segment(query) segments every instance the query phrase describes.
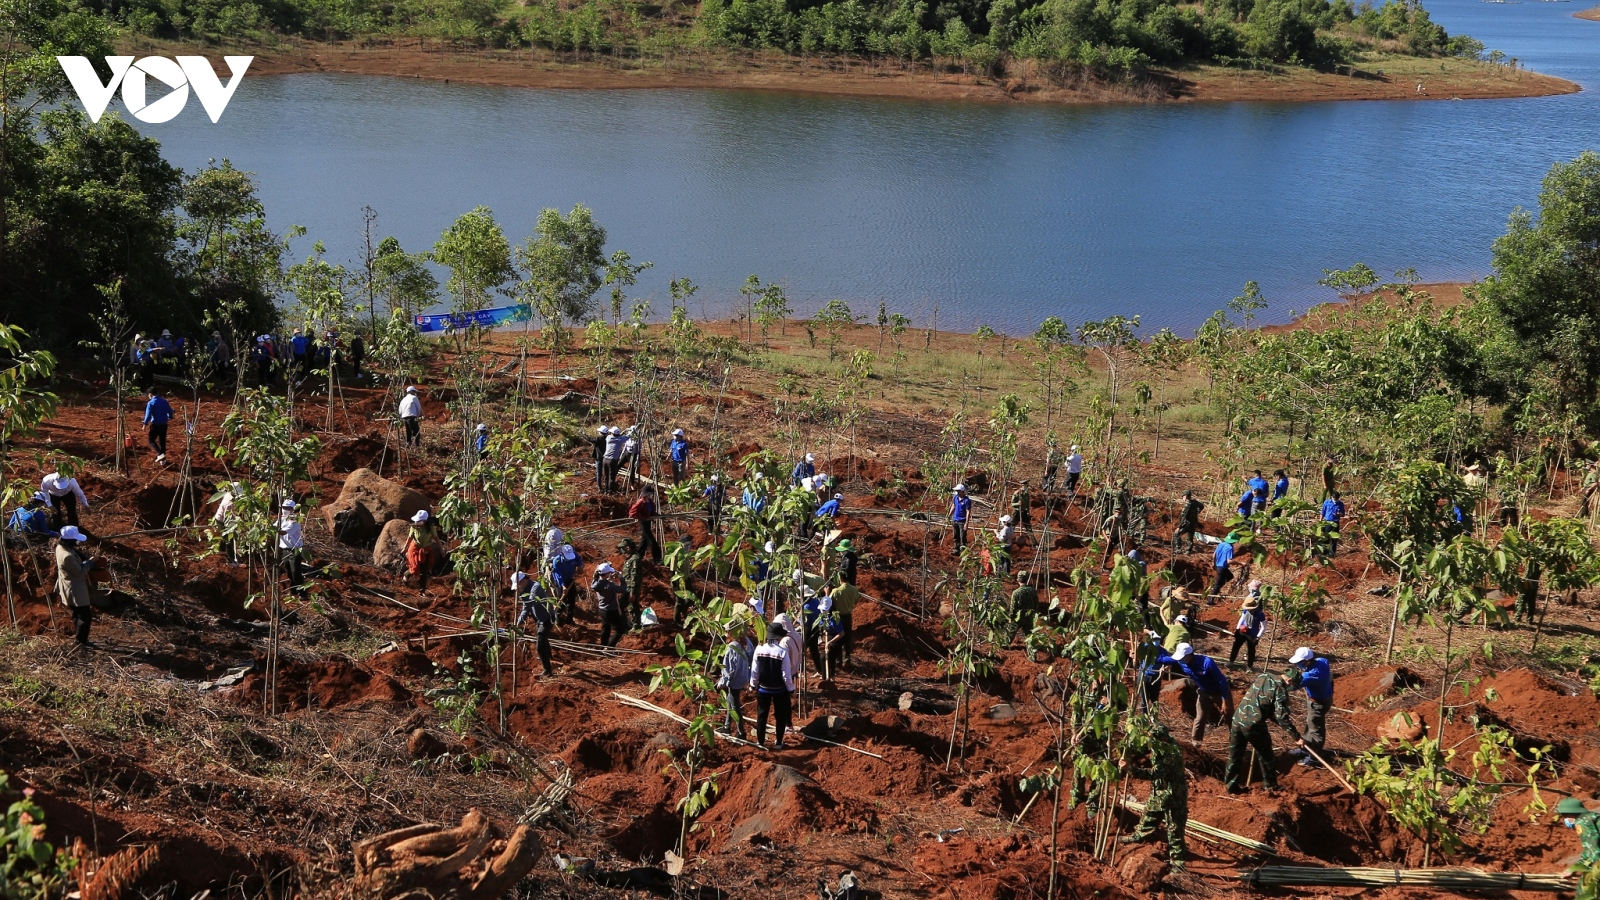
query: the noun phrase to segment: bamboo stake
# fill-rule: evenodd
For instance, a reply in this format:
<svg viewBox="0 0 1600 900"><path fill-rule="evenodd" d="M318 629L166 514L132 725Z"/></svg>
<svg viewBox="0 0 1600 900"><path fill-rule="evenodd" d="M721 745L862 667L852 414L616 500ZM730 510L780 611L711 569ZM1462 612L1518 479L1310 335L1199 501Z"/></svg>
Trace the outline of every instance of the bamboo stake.
<svg viewBox="0 0 1600 900"><path fill-rule="evenodd" d="M1412 870L1350 867L1265 866L1239 874L1240 879L1252 885L1361 886L1379 887L1412 886L1465 890L1490 891L1524 890L1529 891L1566 892L1574 890L1574 883L1563 874L1529 874L1517 872L1494 873L1467 869L1416 869Z"/></svg>
<svg viewBox="0 0 1600 900"><path fill-rule="evenodd" d="M1186 831L1234 844L1264 855L1277 855L1275 850L1269 845L1192 819L1187 820ZM1141 816L1145 810L1145 803L1128 796L1123 798L1122 805L1131 812Z"/></svg>
<svg viewBox="0 0 1600 900"><path fill-rule="evenodd" d="M1308 744L1303 747L1314 759L1335 776L1338 781L1353 794L1359 794L1343 775L1312 748Z"/></svg>
<svg viewBox="0 0 1600 900"><path fill-rule="evenodd" d="M844 743L832 741L807 734L802 730L800 733L803 738L820 743L849 750L881 760L885 757Z"/></svg>

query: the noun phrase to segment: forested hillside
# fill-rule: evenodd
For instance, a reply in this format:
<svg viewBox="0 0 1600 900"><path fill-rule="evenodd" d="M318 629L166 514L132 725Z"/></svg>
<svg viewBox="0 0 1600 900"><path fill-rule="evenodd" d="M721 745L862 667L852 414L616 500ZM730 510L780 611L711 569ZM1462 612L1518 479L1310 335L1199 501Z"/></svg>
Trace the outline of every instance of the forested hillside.
<svg viewBox="0 0 1600 900"><path fill-rule="evenodd" d="M1468 37L1449 35L1413 0L1387 0L1380 6L1343 0L1207 0L1203 3L1137 0L705 0L701 4L622 0L124 0L103 0L103 11L136 33L165 38L269 41L286 34L320 41L381 36L431 38L468 46L543 49L649 58L692 49L753 48L809 56L831 54L942 61L970 69L994 71L1009 57L1110 71L1206 63L1253 67L1268 63L1330 67L1371 52L1425 56L1480 57L1484 45Z"/></svg>

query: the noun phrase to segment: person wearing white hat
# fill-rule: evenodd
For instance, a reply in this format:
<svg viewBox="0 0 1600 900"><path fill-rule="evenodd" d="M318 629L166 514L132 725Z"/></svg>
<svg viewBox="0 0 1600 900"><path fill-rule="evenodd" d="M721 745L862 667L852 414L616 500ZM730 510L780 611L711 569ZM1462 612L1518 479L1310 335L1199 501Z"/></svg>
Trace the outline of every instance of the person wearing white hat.
<svg viewBox="0 0 1600 900"><path fill-rule="evenodd" d="M1156 658L1159 665L1174 667L1193 684L1197 691L1194 720L1191 733L1192 740L1197 744L1203 739L1207 725L1227 721L1233 715L1233 702L1230 683L1222 670L1211 658L1196 652L1190 643L1185 642L1177 644L1170 654L1162 653Z"/></svg>
<svg viewBox="0 0 1600 900"><path fill-rule="evenodd" d="M75 525L69 525L61 529L54 555L57 568L56 589L61 602L70 608L74 624L74 634L77 645L84 647L93 646L90 641L90 628L92 623L93 611L88 574L93 565L93 560L83 555L78 547L85 537Z"/></svg>
<svg viewBox="0 0 1600 900"><path fill-rule="evenodd" d="M411 447L420 447L420 421L423 411L418 389L414 386L408 386L398 408L398 413L405 430L405 445Z"/></svg>
<svg viewBox="0 0 1600 900"><path fill-rule="evenodd" d="M791 481L794 486L800 486L803 480L814 477L816 473L814 454L807 453L795 466L791 474Z"/></svg>
<svg viewBox="0 0 1600 900"><path fill-rule="evenodd" d="M1000 517L994 533L997 545L997 557L995 561L995 570L998 575L1009 575L1011 568L1011 559L1016 536L1016 530L1013 524L1013 517L1008 514Z"/></svg>
<svg viewBox="0 0 1600 900"><path fill-rule="evenodd" d="M1167 634L1163 641L1163 649L1170 653L1175 653L1178 646L1190 642L1191 634L1189 626L1191 620L1187 614L1178 614L1168 627Z"/></svg>
<svg viewBox="0 0 1600 900"><path fill-rule="evenodd" d="M838 516L841 510L841 505L843 497L841 493L835 493L829 500L818 507L815 517L816 519L832 518Z"/></svg>
<svg viewBox="0 0 1600 900"><path fill-rule="evenodd" d="M427 509L420 509L412 517L405 550L408 572L417 578L420 592L426 595L428 591L428 580L438 566L440 534Z"/></svg>
<svg viewBox="0 0 1600 900"><path fill-rule="evenodd" d="M1330 662L1325 658L1317 657L1310 647L1301 646L1290 657L1298 685L1304 689L1307 699L1307 717L1303 735L1306 747L1319 753L1323 748L1326 735L1326 717L1332 705L1334 693L1334 685ZM1302 757L1301 764L1308 766L1315 765L1309 754L1297 753Z"/></svg>
<svg viewBox="0 0 1600 900"><path fill-rule="evenodd" d="M278 535L277 546L280 558L280 564L288 574L291 591L299 591L303 583L302 561L303 537L302 527L295 516L297 505L293 499L284 499L281 504L281 514L277 525Z"/></svg>
<svg viewBox="0 0 1600 900"><path fill-rule="evenodd" d="M543 556L543 563L547 565L556 555L565 541L564 531L553 524L544 535Z"/></svg>
<svg viewBox="0 0 1600 900"><path fill-rule="evenodd" d="M602 561L596 568L590 589L594 596L601 623L600 642L602 646L611 647L616 645L630 628L626 611L626 590L614 566L608 561Z"/></svg>
<svg viewBox="0 0 1600 900"><path fill-rule="evenodd" d="M1079 445L1073 444L1065 461L1067 465L1067 474L1065 488L1069 495L1076 496L1077 488L1082 475L1083 465L1083 458Z"/></svg>
<svg viewBox="0 0 1600 900"><path fill-rule="evenodd" d="M52 509L54 524L58 528L65 524L79 527L78 510L80 504L86 513L91 507L77 479L56 471L45 476L41 483L40 492L45 495L46 506Z"/></svg>
<svg viewBox="0 0 1600 900"><path fill-rule="evenodd" d="M483 423L479 423L476 427L475 432L474 447L480 461L486 461L488 458L489 430L487 425Z"/></svg>
<svg viewBox="0 0 1600 900"><path fill-rule="evenodd" d="M688 458L689 444L682 427L674 430L668 449L674 487L680 485L686 476Z"/></svg>
<svg viewBox="0 0 1600 900"><path fill-rule="evenodd" d="M605 454L606 470L605 493L616 493L616 480L622 463L623 451L626 440L620 429L611 425L607 430L607 442Z"/></svg>
<svg viewBox="0 0 1600 900"><path fill-rule="evenodd" d="M238 565L237 542L226 534L237 519L237 515L233 508L242 491L242 485L237 482L224 482L218 486L218 507L212 517L212 527L218 531L224 533L224 541L227 547L231 565Z"/></svg>
<svg viewBox="0 0 1600 900"><path fill-rule="evenodd" d="M953 490L950 516L953 527L954 547L958 554L965 548L967 524L970 512L971 501L966 494L965 484L957 484Z"/></svg>

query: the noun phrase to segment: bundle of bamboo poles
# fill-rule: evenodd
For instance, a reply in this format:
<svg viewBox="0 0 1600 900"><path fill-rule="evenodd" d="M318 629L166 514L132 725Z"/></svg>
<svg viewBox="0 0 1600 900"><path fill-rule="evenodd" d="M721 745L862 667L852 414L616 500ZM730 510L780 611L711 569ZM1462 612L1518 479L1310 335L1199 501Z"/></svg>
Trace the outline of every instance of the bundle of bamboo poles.
<svg viewBox="0 0 1600 900"><path fill-rule="evenodd" d="M1241 879L1253 886L1311 886L1402 887L1409 886L1464 891L1503 891L1518 890L1556 892L1572 891L1575 883L1562 874L1530 874L1511 872L1488 872L1466 869L1394 869L1354 867L1334 868L1287 866L1265 866L1239 874Z"/></svg>
<svg viewBox="0 0 1600 900"><path fill-rule="evenodd" d="M1264 855L1276 855L1272 846L1207 824L1191 818L1186 823L1186 832L1203 836L1216 841L1228 842ZM1131 797L1123 797L1122 805L1134 814L1141 815L1145 812L1145 804Z"/></svg>

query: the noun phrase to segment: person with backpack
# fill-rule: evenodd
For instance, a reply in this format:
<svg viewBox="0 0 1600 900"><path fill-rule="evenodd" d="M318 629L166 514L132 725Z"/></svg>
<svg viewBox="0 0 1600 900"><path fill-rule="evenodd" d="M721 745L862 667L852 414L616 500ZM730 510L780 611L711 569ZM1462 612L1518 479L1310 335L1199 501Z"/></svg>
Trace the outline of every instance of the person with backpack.
<svg viewBox="0 0 1600 900"><path fill-rule="evenodd" d="M766 747L765 736L769 712L774 713L775 735L775 749L783 749L785 734L790 724L791 714L791 695L795 690L793 661L785 644L789 632L776 618L768 627L766 640L754 651L748 687L757 692L756 740L759 746Z"/></svg>
<svg viewBox="0 0 1600 900"><path fill-rule="evenodd" d="M1234 638L1228 661L1230 666L1236 665L1238 655L1242 646L1246 652L1246 668L1253 671L1258 643L1263 630L1265 619L1261 609L1261 582L1253 579L1248 588L1248 595L1242 604L1239 617L1234 630Z"/></svg>
<svg viewBox="0 0 1600 900"><path fill-rule="evenodd" d="M747 739L748 725L742 710L742 694L752 681L752 656L755 649L744 635L744 625L738 620L725 625L726 640L721 659L721 674L716 684L724 693L726 704L726 715L724 728L730 735L736 733L741 740Z"/></svg>
<svg viewBox="0 0 1600 900"><path fill-rule="evenodd" d="M619 578L616 570L609 561L603 561L595 568L595 575L590 588L596 599L596 607L601 621L600 642L603 647L614 647L629 629L626 611L626 590Z"/></svg>
<svg viewBox="0 0 1600 900"><path fill-rule="evenodd" d="M542 582L525 572L517 571L512 574L511 585L513 595L517 600L519 610L515 625L522 630L530 619L534 623L537 654L542 667L541 676L549 677L554 671L551 659L550 633L555 625L555 612L549 601L547 589Z"/></svg>
<svg viewBox="0 0 1600 900"><path fill-rule="evenodd" d="M647 489L640 492L639 496L629 508L628 515L640 523L639 553L642 557L648 554L655 564L661 564L663 558L661 547L656 538L654 520L657 514L657 508L652 489Z"/></svg>

